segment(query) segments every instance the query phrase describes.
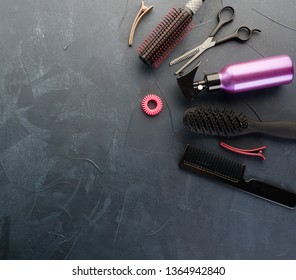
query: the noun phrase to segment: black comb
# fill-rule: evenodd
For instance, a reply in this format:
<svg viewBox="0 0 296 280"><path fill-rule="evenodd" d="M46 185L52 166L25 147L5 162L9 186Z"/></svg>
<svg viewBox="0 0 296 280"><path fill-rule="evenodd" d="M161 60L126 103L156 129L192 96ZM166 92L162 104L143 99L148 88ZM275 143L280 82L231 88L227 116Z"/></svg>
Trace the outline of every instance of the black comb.
<svg viewBox="0 0 296 280"><path fill-rule="evenodd" d="M205 107L200 106L188 109L184 115L183 122L186 128L187 128L193 132L199 134L226 137L230 137L253 133L260 133L282 138L292 139L296 139L296 122L290 121L280 121L260 122L247 117L241 113L239 113L229 110L219 108Z"/></svg>
<svg viewBox="0 0 296 280"><path fill-rule="evenodd" d="M239 163L203 150L191 145L187 145L184 152L181 160L179 164L180 168L190 170L194 172L214 179L232 186L240 190L264 199L292 209L296 207L296 194L290 192L275 186L253 179L246 181L244 179L245 166Z"/></svg>

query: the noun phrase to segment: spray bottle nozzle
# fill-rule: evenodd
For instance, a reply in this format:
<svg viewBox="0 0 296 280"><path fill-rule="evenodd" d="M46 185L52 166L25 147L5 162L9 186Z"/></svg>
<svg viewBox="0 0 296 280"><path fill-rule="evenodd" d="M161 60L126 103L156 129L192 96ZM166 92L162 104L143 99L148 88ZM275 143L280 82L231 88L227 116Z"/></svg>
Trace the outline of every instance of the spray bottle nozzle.
<svg viewBox="0 0 296 280"><path fill-rule="evenodd" d="M194 78L200 64L200 61L191 71L186 74L182 72L178 75L177 80L179 87L185 96L192 100L194 100L201 91L205 90L205 89L210 91L212 90L216 90L221 88L221 83L219 73L205 74L203 79L199 81L194 81Z"/></svg>
<svg viewBox="0 0 296 280"><path fill-rule="evenodd" d="M180 72L177 77L177 82L181 90L186 97L192 100L194 100L200 91L199 89L202 87L202 89L204 88L203 81L199 82L194 82L194 78L197 71L199 67L200 63L200 61L191 71L185 74L183 73L185 72Z"/></svg>

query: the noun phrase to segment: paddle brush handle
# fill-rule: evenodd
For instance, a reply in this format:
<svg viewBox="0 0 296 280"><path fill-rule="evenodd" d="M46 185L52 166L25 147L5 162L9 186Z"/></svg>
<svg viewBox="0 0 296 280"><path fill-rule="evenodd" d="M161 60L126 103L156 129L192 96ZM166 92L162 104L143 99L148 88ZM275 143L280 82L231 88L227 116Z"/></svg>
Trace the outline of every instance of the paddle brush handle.
<svg viewBox="0 0 296 280"><path fill-rule="evenodd" d="M248 129L250 129L255 132L266 134L272 136L289 139L296 139L296 122L288 121L280 121L276 122L256 122L250 123L249 121L249 125Z"/></svg>

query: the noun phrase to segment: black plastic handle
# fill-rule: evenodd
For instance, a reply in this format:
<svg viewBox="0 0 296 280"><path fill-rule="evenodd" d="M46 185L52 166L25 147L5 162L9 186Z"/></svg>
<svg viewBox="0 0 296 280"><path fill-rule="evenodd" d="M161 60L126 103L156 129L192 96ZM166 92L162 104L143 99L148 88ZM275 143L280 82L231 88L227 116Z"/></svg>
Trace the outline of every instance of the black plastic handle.
<svg viewBox="0 0 296 280"><path fill-rule="evenodd" d="M218 16L218 24L215 28L211 33L209 37L214 37L218 31L219 31L222 26L232 21L233 21L234 17L235 17L235 13L234 9L230 6L226 6L219 11Z"/></svg>
<svg viewBox="0 0 296 280"><path fill-rule="evenodd" d="M249 121L249 128L253 130L255 132L266 134L272 136L289 139L295 139L296 141L296 122L290 121L279 121L275 122L258 122L250 123Z"/></svg>
<svg viewBox="0 0 296 280"><path fill-rule="evenodd" d="M296 204L296 194L293 193L275 186L271 185L270 184L253 179L251 180L246 182L244 181L237 184L242 186L237 188L241 189L256 196L278 204L292 209L295 208Z"/></svg>
<svg viewBox="0 0 296 280"><path fill-rule="evenodd" d="M236 30L236 31L229 35L216 41L215 40L215 45L216 45L232 40L236 40L242 43L243 43L249 40L254 32L260 32L262 31L258 29L254 29L252 30L246 26L242 26L237 29Z"/></svg>

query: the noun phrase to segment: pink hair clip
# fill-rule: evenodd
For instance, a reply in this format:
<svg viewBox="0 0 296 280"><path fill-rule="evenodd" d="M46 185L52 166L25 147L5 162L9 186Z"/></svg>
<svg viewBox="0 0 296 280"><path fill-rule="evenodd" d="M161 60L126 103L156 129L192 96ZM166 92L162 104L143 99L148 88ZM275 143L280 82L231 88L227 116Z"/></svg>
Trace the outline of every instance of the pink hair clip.
<svg viewBox="0 0 296 280"><path fill-rule="evenodd" d="M226 149L236 153L250 156L254 156L262 158L264 160L266 160L265 156L263 155L263 151L267 148L266 146L258 147L260 148L250 149L242 149L234 147L223 142L220 142L220 146Z"/></svg>

